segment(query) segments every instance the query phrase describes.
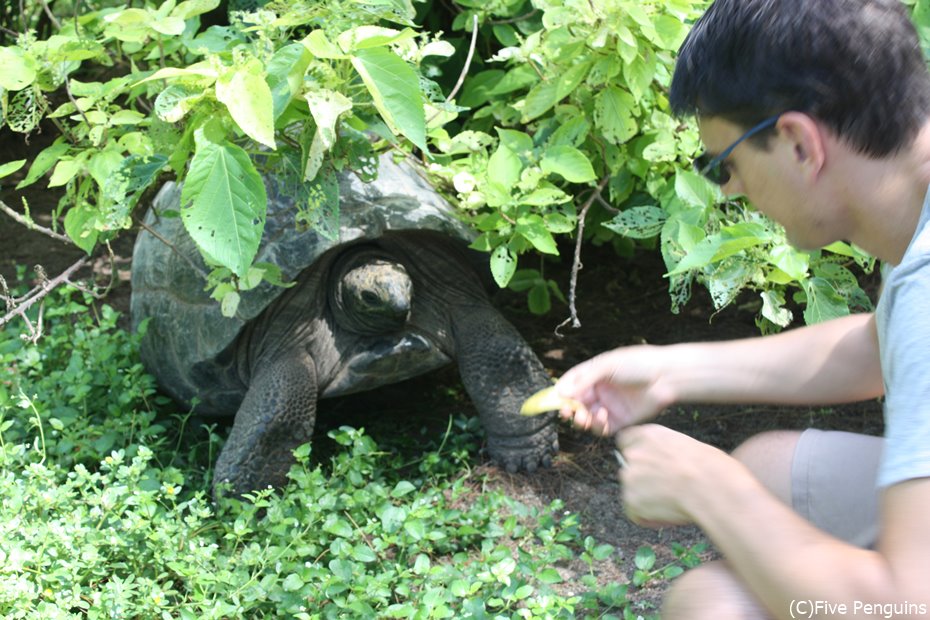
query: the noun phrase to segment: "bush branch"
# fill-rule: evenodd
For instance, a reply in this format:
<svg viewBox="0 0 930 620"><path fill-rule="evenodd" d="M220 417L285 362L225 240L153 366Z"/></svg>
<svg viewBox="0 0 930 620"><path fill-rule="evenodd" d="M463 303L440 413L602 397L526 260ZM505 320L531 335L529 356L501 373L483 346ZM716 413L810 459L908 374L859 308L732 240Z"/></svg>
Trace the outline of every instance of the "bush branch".
<svg viewBox="0 0 930 620"><path fill-rule="evenodd" d="M2 201L0 201L0 210L19 223L31 230L38 232L69 245L74 245L73 241L68 237L42 226L23 216L11 208Z"/></svg>
<svg viewBox="0 0 930 620"><path fill-rule="evenodd" d="M583 267L581 260L581 252L586 216L588 211L594 202L600 198L601 193L611 178L608 174L601 180L596 188L583 205L579 213L577 231L569 288L569 304L570 316L556 327L554 333L561 338L563 334L559 331L567 324L576 329L582 326L578 316L576 302L576 293L578 273Z"/></svg>
<svg viewBox="0 0 930 620"><path fill-rule="evenodd" d="M6 282L0 278L0 295L4 300L9 310L0 320L0 329L17 316L21 317L27 325L30 333L24 338L34 343L41 337L42 319L41 305L36 328L25 314L35 304L42 301L49 293L57 287L64 284L73 284L70 280L73 274L87 264L90 258L89 256L83 256L53 279L48 279L41 267L37 266L36 271L40 278L39 284L21 298L13 298L7 289Z"/></svg>

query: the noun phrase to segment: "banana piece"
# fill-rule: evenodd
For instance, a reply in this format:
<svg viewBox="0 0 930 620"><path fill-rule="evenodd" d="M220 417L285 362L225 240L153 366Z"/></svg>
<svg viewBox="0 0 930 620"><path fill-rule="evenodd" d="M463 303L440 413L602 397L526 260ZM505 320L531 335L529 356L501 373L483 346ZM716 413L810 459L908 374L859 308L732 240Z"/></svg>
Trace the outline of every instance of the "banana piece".
<svg viewBox="0 0 930 620"><path fill-rule="evenodd" d="M520 414L526 416L533 416L541 414L548 411L560 410L564 408L577 409L584 407L579 401L561 396L557 393L554 386L539 391L528 398L521 407Z"/></svg>

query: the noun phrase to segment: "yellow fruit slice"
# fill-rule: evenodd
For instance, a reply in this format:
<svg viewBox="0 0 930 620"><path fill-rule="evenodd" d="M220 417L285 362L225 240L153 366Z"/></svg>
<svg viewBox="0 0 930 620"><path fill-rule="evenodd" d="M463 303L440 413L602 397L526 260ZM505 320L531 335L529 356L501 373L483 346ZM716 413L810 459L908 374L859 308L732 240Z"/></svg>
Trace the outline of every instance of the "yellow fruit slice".
<svg viewBox="0 0 930 620"><path fill-rule="evenodd" d="M577 409L582 407L581 403L573 399L563 397L558 394L554 386L539 391L528 398L521 407L520 414L526 416L534 416L549 411L554 411L566 408Z"/></svg>

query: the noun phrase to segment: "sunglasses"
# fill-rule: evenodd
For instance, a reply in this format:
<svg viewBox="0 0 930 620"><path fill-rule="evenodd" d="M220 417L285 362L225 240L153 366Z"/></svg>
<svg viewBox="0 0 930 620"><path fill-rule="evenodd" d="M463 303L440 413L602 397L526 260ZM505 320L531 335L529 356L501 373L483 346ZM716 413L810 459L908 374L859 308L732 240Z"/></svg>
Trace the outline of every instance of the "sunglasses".
<svg viewBox="0 0 930 620"><path fill-rule="evenodd" d="M727 183L730 179L730 169L725 161L731 153L741 142L762 131L775 125L781 114L769 118L752 127L718 155L712 157L710 153L704 152L692 161L695 171L714 184L721 186Z"/></svg>

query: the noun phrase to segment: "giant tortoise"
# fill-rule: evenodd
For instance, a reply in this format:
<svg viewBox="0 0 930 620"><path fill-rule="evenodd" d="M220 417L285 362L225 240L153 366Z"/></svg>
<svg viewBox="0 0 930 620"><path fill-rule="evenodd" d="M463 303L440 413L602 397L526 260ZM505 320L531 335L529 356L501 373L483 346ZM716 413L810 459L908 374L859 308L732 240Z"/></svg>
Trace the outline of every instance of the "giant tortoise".
<svg viewBox="0 0 930 620"><path fill-rule="evenodd" d="M490 304L485 283L465 242L471 235L452 209L412 166L381 156L376 181L364 182L350 171L339 175L339 231L327 236L294 227L294 199L267 177L268 213L257 260L278 265L290 289L264 284L243 294L235 317L225 318L203 287L204 264L178 217L164 217L164 212L179 209L180 188L171 182L163 186L153 202L134 247L131 310L134 327L149 318L141 349L143 362L168 394L203 415L235 415L232 429L215 465L214 488L228 482L234 494L283 485L293 460L292 450L312 437L318 399L361 391L410 378L454 361L487 434L486 453L509 471L532 470L549 463L557 447L556 416L526 417L517 414L524 398L551 383L539 360L514 327Z"/></svg>

